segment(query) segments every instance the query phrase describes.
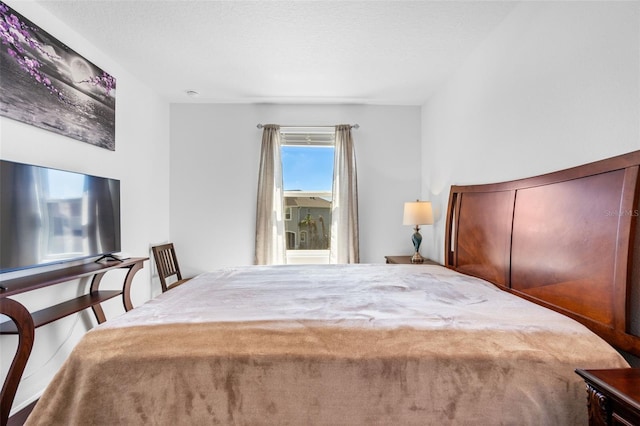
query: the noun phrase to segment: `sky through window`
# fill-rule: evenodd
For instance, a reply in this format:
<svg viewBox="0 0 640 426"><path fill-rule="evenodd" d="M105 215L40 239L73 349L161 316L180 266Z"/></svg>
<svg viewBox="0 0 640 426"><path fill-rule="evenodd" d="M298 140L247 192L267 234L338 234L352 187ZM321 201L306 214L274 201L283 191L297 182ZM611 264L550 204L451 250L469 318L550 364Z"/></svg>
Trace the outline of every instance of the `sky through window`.
<svg viewBox="0 0 640 426"><path fill-rule="evenodd" d="M283 186L285 191L296 191L331 192L333 183L334 146L292 146L282 145Z"/></svg>

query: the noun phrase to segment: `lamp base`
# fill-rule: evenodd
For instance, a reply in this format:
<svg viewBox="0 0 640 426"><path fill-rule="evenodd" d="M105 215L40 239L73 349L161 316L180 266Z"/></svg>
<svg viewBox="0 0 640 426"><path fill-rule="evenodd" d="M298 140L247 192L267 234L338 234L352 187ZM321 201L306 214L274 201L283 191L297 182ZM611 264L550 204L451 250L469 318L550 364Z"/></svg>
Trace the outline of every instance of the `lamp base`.
<svg viewBox="0 0 640 426"><path fill-rule="evenodd" d="M425 259L418 253L420 252L416 252L412 257L411 259L411 263L414 264L423 264Z"/></svg>

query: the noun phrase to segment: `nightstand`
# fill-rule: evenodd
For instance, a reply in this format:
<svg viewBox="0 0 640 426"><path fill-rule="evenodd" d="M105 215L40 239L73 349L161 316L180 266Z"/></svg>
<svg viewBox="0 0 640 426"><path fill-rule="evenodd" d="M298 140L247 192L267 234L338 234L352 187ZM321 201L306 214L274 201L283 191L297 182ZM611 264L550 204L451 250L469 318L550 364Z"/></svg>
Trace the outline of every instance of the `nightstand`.
<svg viewBox="0 0 640 426"><path fill-rule="evenodd" d="M617 369L587 370L577 369L576 373L585 380L587 389L587 405L590 426L601 425L640 425L640 368L621 368Z"/></svg>
<svg viewBox="0 0 640 426"><path fill-rule="evenodd" d="M411 261L412 256L385 256L386 262L388 264L412 264ZM436 262L425 258L424 263L423 261L422 265L440 265Z"/></svg>

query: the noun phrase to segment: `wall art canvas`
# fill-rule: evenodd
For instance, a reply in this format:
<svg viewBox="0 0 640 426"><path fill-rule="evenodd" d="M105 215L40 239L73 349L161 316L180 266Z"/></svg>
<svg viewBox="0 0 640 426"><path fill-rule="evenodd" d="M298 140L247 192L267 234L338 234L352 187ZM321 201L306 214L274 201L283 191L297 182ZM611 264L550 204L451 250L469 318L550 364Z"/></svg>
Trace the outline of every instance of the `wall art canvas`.
<svg viewBox="0 0 640 426"><path fill-rule="evenodd" d="M107 149L115 151L115 97L116 79L59 41L5 4L0 1L0 115Z"/></svg>

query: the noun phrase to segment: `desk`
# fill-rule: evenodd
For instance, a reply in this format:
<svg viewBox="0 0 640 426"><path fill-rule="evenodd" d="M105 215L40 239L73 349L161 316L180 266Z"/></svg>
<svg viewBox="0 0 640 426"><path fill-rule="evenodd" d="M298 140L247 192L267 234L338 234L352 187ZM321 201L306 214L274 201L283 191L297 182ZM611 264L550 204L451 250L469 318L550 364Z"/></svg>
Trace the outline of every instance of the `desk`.
<svg viewBox="0 0 640 426"><path fill-rule="evenodd" d="M0 323L0 334L17 334L19 338L18 347L6 377L0 396L0 426L6 426L10 410L23 372L31 352L36 328L91 307L98 323L106 322L106 318L100 303L121 294L125 311L133 309L130 297L130 290L134 276L148 258L141 257L127 259L120 261L110 261L99 263L89 263L13 279L0 281L0 313L7 316L12 320ZM89 292L84 295L46 308L31 314L21 303L7 297L89 276L93 276ZM100 283L105 273L117 269L128 269L122 289L110 291L99 290Z"/></svg>

